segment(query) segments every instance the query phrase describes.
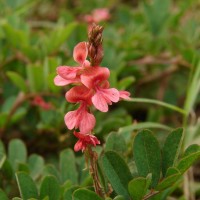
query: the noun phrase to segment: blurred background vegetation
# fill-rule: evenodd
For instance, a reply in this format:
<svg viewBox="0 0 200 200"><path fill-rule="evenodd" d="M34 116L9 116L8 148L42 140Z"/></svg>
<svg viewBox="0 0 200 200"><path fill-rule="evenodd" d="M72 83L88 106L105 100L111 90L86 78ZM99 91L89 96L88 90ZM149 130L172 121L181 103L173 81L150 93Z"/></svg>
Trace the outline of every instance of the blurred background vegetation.
<svg viewBox="0 0 200 200"><path fill-rule="evenodd" d="M76 66L72 56L73 48L79 41L87 41L87 33L88 23L85 19L85 15L89 15L97 8L108 8L110 18L100 22L104 27L104 58L102 64L111 70L110 82L113 87L130 91L133 98L141 97L163 101L186 109L189 117L185 118L185 123L181 114L161 107L144 103L136 103L124 102L111 106L109 113L102 113L95 111L97 122L95 133L103 145L108 134L112 131L116 131L120 128L135 125L146 122L161 124L174 128L188 124L189 130L194 134L186 141L200 143L200 125L198 118L200 111L200 101L199 88L200 72L198 63L200 56L200 14L199 10L200 4L199 0L154 0L150 1L144 0L53 0L0 0L0 137L6 146L12 138L21 138L26 144L29 154L37 153L50 160L57 156L60 151L67 147L73 148L75 140L65 126L63 118L66 112L73 109L73 105L68 104L63 96L68 88L63 89L54 85L53 80L56 74L56 67L61 65ZM158 129L156 134L161 143L166 137L166 130ZM128 140L127 131L130 135L133 129L124 129L128 147L132 145ZM195 78L196 82L189 82Z"/></svg>

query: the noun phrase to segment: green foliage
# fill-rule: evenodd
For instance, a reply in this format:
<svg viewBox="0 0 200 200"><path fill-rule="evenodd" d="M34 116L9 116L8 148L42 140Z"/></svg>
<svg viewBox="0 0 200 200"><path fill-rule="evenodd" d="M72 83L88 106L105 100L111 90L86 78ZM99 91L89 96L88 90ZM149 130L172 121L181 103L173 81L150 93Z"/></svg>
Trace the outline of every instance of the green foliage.
<svg viewBox="0 0 200 200"><path fill-rule="evenodd" d="M135 138L133 146L133 150L134 158L137 168L139 176L141 176L145 177L149 174L152 174L152 187L154 188L157 184L159 180L160 176L161 166L161 155L160 148L158 142L151 132L147 130L142 130L144 131L139 132Z"/></svg>
<svg viewBox="0 0 200 200"><path fill-rule="evenodd" d="M129 198L128 189L128 183L132 178L132 176L125 162L116 152L112 151L107 151L102 157L102 159L103 169L109 181L111 182L112 186L117 193L124 196L127 200Z"/></svg>
<svg viewBox="0 0 200 200"><path fill-rule="evenodd" d="M31 154L33 155L29 156L28 161L28 165L30 170L30 174L33 179L36 180L42 173L44 166L44 159L40 156L35 154Z"/></svg>
<svg viewBox="0 0 200 200"><path fill-rule="evenodd" d="M14 84L15 85L22 91L25 92L29 91L28 90L25 80L17 73L15 72L9 71L8 70L7 75L11 80Z"/></svg>
<svg viewBox="0 0 200 200"><path fill-rule="evenodd" d="M71 149L69 149L62 151L60 154L60 164L61 176L62 182L66 182L64 181L69 180L73 183L76 184L77 182L78 174L76 169L74 153L73 152Z"/></svg>
<svg viewBox="0 0 200 200"><path fill-rule="evenodd" d="M76 190L73 194L73 199L76 200L95 200L93 199L97 200L101 200L103 199L99 197L96 193L86 189L80 189Z"/></svg>
<svg viewBox="0 0 200 200"><path fill-rule="evenodd" d="M10 162L12 167L16 170L18 166L18 165L21 161L22 163L26 162L27 156L27 151L25 145L22 141L18 139L16 139L12 140L9 144L8 151L8 156L9 162Z"/></svg>
<svg viewBox="0 0 200 200"><path fill-rule="evenodd" d="M142 200L145 195L147 192L147 190L151 182L147 178L139 177L137 178L136 178L130 181L128 185L128 189L131 197L132 197L133 200Z"/></svg>
<svg viewBox="0 0 200 200"><path fill-rule="evenodd" d="M34 198L38 199L39 198L37 189L35 184L29 175L23 172L18 172L16 175L16 177L20 193L21 197L25 200L32 199L30 198Z"/></svg>
<svg viewBox="0 0 200 200"><path fill-rule="evenodd" d="M117 152L122 153L126 151L126 145L125 140L122 135L119 135L119 134L115 132L111 132L108 136L106 143L105 150L107 151L112 150Z"/></svg>
<svg viewBox="0 0 200 200"><path fill-rule="evenodd" d="M57 179L53 176L46 176L43 180L41 184L40 191L40 198L43 199L48 198L48 200L51 200L60 199L60 186Z"/></svg>
<svg viewBox="0 0 200 200"><path fill-rule="evenodd" d="M170 133L165 142L162 152L162 158L163 156L162 163L162 169L163 175L164 177L166 173L168 168L174 166L178 158L180 149L182 144L183 134L183 129L181 128L175 130Z"/></svg>

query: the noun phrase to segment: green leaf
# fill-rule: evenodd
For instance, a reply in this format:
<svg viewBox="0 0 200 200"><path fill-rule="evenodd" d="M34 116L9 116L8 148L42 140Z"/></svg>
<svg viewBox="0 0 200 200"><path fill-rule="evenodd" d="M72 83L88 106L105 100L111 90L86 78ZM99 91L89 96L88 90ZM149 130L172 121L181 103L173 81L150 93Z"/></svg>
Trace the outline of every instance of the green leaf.
<svg viewBox="0 0 200 200"><path fill-rule="evenodd" d="M131 98L128 100L126 101L135 102L142 103L146 103L162 106L172 110L180 113L184 115L186 114L186 111L181 108L178 107L174 105L167 103L165 103L165 102L153 99L139 98Z"/></svg>
<svg viewBox="0 0 200 200"><path fill-rule="evenodd" d="M168 169L166 175L166 177L157 185L156 190L161 191L166 189L167 188L171 187L181 176L181 174L178 169L171 167L169 168Z"/></svg>
<svg viewBox="0 0 200 200"><path fill-rule="evenodd" d="M4 23L3 25L3 29L6 35L6 38L10 44L16 48L22 48L24 46L28 45L28 36L25 31L18 29L17 29L13 27L7 23Z"/></svg>
<svg viewBox="0 0 200 200"><path fill-rule="evenodd" d="M125 200L123 196L119 195L117 196L112 200Z"/></svg>
<svg viewBox="0 0 200 200"><path fill-rule="evenodd" d="M200 157L200 150L196 149L195 152L193 148L191 152L191 147L192 146L189 146L186 151L184 152L186 152L184 157L181 159L179 161L176 167L178 168L178 169L181 173L182 174L190 167L192 166L194 162L198 160ZM190 150L187 150L189 149L190 147Z"/></svg>
<svg viewBox="0 0 200 200"><path fill-rule="evenodd" d="M47 176L43 179L40 189L40 199L42 199L46 197L48 197L49 200L53 200L60 199L60 186L57 180L54 176Z"/></svg>
<svg viewBox="0 0 200 200"><path fill-rule="evenodd" d="M44 166L44 160L41 156L34 154L32 154L28 159L28 166L29 164L30 173L31 177L35 180L40 176L43 170Z"/></svg>
<svg viewBox="0 0 200 200"><path fill-rule="evenodd" d="M4 163L1 169L3 174L4 174L5 177L10 180L13 178L14 174L13 168L12 167L9 161L8 160L7 158L4 162Z"/></svg>
<svg viewBox="0 0 200 200"><path fill-rule="evenodd" d="M27 152L25 144L20 140L18 139L14 139L9 143L8 150L8 158L13 168L14 169L16 170L18 166L18 164L19 162L24 163L26 162L27 156Z"/></svg>
<svg viewBox="0 0 200 200"><path fill-rule="evenodd" d="M73 200L104 200L98 196L95 192L85 189L80 189L76 190L73 194Z"/></svg>
<svg viewBox="0 0 200 200"><path fill-rule="evenodd" d="M114 190L115 190L117 194L122 195L127 199L129 199L128 186L129 181L132 179L132 176L127 165L123 159L117 153L113 151L109 151L105 152L101 159L102 159L102 166L105 173Z"/></svg>
<svg viewBox="0 0 200 200"><path fill-rule="evenodd" d="M31 178L30 176L23 172L18 172L17 174L16 172L16 177L18 186L19 188L20 194L23 199L23 200L27 200L31 198L35 198L37 199L39 198L37 189L35 184Z"/></svg>
<svg viewBox="0 0 200 200"><path fill-rule="evenodd" d="M173 130L169 135L166 140L164 144L162 156L162 169L163 175L164 177L168 168L173 166L175 165L178 158L182 142L183 136L183 130L182 128L178 128L178 129Z"/></svg>
<svg viewBox="0 0 200 200"><path fill-rule="evenodd" d="M73 183L75 184L79 181L77 180L78 178L78 173L76 168L74 152L70 149L67 149L65 150L60 153L60 165L61 175L61 179L63 183L67 180L69 180Z"/></svg>
<svg viewBox="0 0 200 200"><path fill-rule="evenodd" d="M47 164L44 169L44 173L43 171L44 175L51 175L55 176L58 180L60 180L60 176L58 171L55 167L55 166L51 164Z"/></svg>
<svg viewBox="0 0 200 200"><path fill-rule="evenodd" d="M128 187L129 193L133 200L142 200L143 197L146 193L149 186L148 180L147 179L142 177L137 177L139 178L135 178L129 182Z"/></svg>
<svg viewBox="0 0 200 200"><path fill-rule="evenodd" d="M113 150L117 152L122 153L126 151L126 145L124 137L120 135L116 132L111 132L108 136L106 142L105 151Z"/></svg>
<svg viewBox="0 0 200 200"><path fill-rule="evenodd" d="M31 92L39 92L44 90L45 86L45 81L44 81L45 79L44 70L43 66L37 65L29 65L26 67L26 71L29 82Z"/></svg>
<svg viewBox="0 0 200 200"><path fill-rule="evenodd" d="M130 77L123 78L123 79L119 81L118 86L118 87L120 90L124 90L128 87L134 82L135 82L135 78L132 76L128 76Z"/></svg>
<svg viewBox="0 0 200 200"><path fill-rule="evenodd" d="M20 163L19 161L18 166L18 171L22 171L27 173L28 175L29 173L29 168L28 164L24 163Z"/></svg>
<svg viewBox="0 0 200 200"><path fill-rule="evenodd" d="M54 31L51 32L50 36L48 36L45 40L47 54L50 54L56 51L57 51L58 48L65 42L72 32L76 26L76 23L71 23L66 26L64 27L56 27Z"/></svg>
<svg viewBox="0 0 200 200"><path fill-rule="evenodd" d="M24 79L17 73L12 71L9 71L6 73L7 75L11 80L18 88L24 92L27 92L28 90L28 88Z"/></svg>
<svg viewBox="0 0 200 200"><path fill-rule="evenodd" d="M152 174L152 182L151 186L154 188L157 184L160 178L161 162L161 154L158 142L156 138L152 135L151 131L147 130L143 130L138 133L135 138L133 148L133 152L134 158L137 168L139 175L140 176L145 177L149 174Z"/></svg>
<svg viewBox="0 0 200 200"><path fill-rule="evenodd" d="M200 146L196 144L193 144L189 146L185 151L183 157L185 157L191 154L192 153L196 153L194 152L200 151Z"/></svg>
<svg viewBox="0 0 200 200"><path fill-rule="evenodd" d="M79 188L78 186L73 186L65 190L64 195L64 200L74 200L72 198L73 192Z"/></svg>
<svg viewBox="0 0 200 200"><path fill-rule="evenodd" d="M1 189L0 190L0 199L3 200L9 200L5 192Z"/></svg>

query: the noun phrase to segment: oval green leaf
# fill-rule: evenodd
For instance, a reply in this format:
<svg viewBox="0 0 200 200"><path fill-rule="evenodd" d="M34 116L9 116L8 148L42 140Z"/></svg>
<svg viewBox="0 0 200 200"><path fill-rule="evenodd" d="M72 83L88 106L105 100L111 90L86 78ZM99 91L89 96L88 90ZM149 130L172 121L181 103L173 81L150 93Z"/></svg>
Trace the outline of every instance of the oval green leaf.
<svg viewBox="0 0 200 200"><path fill-rule="evenodd" d="M149 185L147 183L147 179L143 177L137 177L139 178L135 178L129 182L128 187L129 193L133 200L142 200L142 199L146 193Z"/></svg>
<svg viewBox="0 0 200 200"><path fill-rule="evenodd" d="M60 186L57 180L54 176L47 176L43 179L40 189L40 199L44 199L46 196L50 200L60 199Z"/></svg>
<svg viewBox="0 0 200 200"><path fill-rule="evenodd" d="M25 92L29 91L28 90L28 88L24 79L17 73L12 71L9 71L6 73L7 75L14 84L15 85L22 91Z"/></svg>
<svg viewBox="0 0 200 200"><path fill-rule="evenodd" d="M166 175L166 176L163 181L158 184L156 188L156 190L161 191L166 189L167 188L171 187L181 176L181 174L178 169L174 168L175 167L171 167L169 168L168 169Z"/></svg>
<svg viewBox="0 0 200 200"><path fill-rule="evenodd" d="M200 157L200 150L199 150L195 147L196 148L191 148L191 146L189 146L186 151L185 156L180 160L179 161L177 165L178 170L181 172L182 175L188 168L192 166L194 162L198 160ZM189 149L191 150L188 150Z"/></svg>
<svg viewBox="0 0 200 200"><path fill-rule="evenodd" d="M139 175L140 176L145 177L149 174L152 174L152 182L151 187L154 188L157 184L159 180L160 176L161 164L161 154L159 145L157 139L152 135L151 131L147 130L143 130L138 133L135 138L133 148L133 152L134 158L137 168Z"/></svg>
<svg viewBox="0 0 200 200"><path fill-rule="evenodd" d="M44 166L44 160L41 156L34 154L32 154L28 159L28 166L29 164L30 173L31 177L35 180L40 176L43 170Z"/></svg>
<svg viewBox="0 0 200 200"><path fill-rule="evenodd" d="M19 163L25 163L27 158L27 152L25 144L20 140L18 139L14 139L9 143L8 150L8 158L13 168L14 169L16 170L18 166Z"/></svg>
<svg viewBox="0 0 200 200"><path fill-rule="evenodd" d="M102 157L102 166L106 176L111 184L116 193L123 196L127 199L129 199L128 186L129 181L132 179L132 176L128 167L124 160L120 157L120 155L113 151L107 151Z"/></svg>
<svg viewBox="0 0 200 200"><path fill-rule="evenodd" d="M65 149L67 150L63 150L60 154L60 163L61 177L63 184L66 180L70 180L72 183L76 184L78 181L78 173L76 167L74 152L70 149Z"/></svg>
<svg viewBox="0 0 200 200"><path fill-rule="evenodd" d="M73 194L73 200L104 200L98 196L95 192L85 189L80 189L76 190Z"/></svg>
<svg viewBox="0 0 200 200"><path fill-rule="evenodd" d="M173 130L169 135L166 140L164 144L162 156L162 170L163 176L165 176L168 168L174 166L178 158L182 142L183 134L183 130L182 128L178 128L178 129Z"/></svg>
<svg viewBox="0 0 200 200"><path fill-rule="evenodd" d="M16 175L17 182L21 197L24 199L22 200L27 200L31 198L39 199L37 198L39 198L37 189L35 184L31 178L27 173L23 172L18 172Z"/></svg>

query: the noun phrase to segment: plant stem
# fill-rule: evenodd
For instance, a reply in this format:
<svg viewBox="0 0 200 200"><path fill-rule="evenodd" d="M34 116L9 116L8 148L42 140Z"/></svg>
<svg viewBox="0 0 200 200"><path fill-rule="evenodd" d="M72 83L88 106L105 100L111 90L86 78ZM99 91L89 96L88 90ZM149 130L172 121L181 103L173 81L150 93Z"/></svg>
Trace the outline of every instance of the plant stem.
<svg viewBox="0 0 200 200"><path fill-rule="evenodd" d="M88 146L87 149L87 154L88 152L87 156L89 157L90 165L90 173L93 179L94 187L95 191L100 197L104 197L104 193L101 186L99 179L97 165L98 156L96 152L91 150L93 149L90 147L92 146Z"/></svg>

